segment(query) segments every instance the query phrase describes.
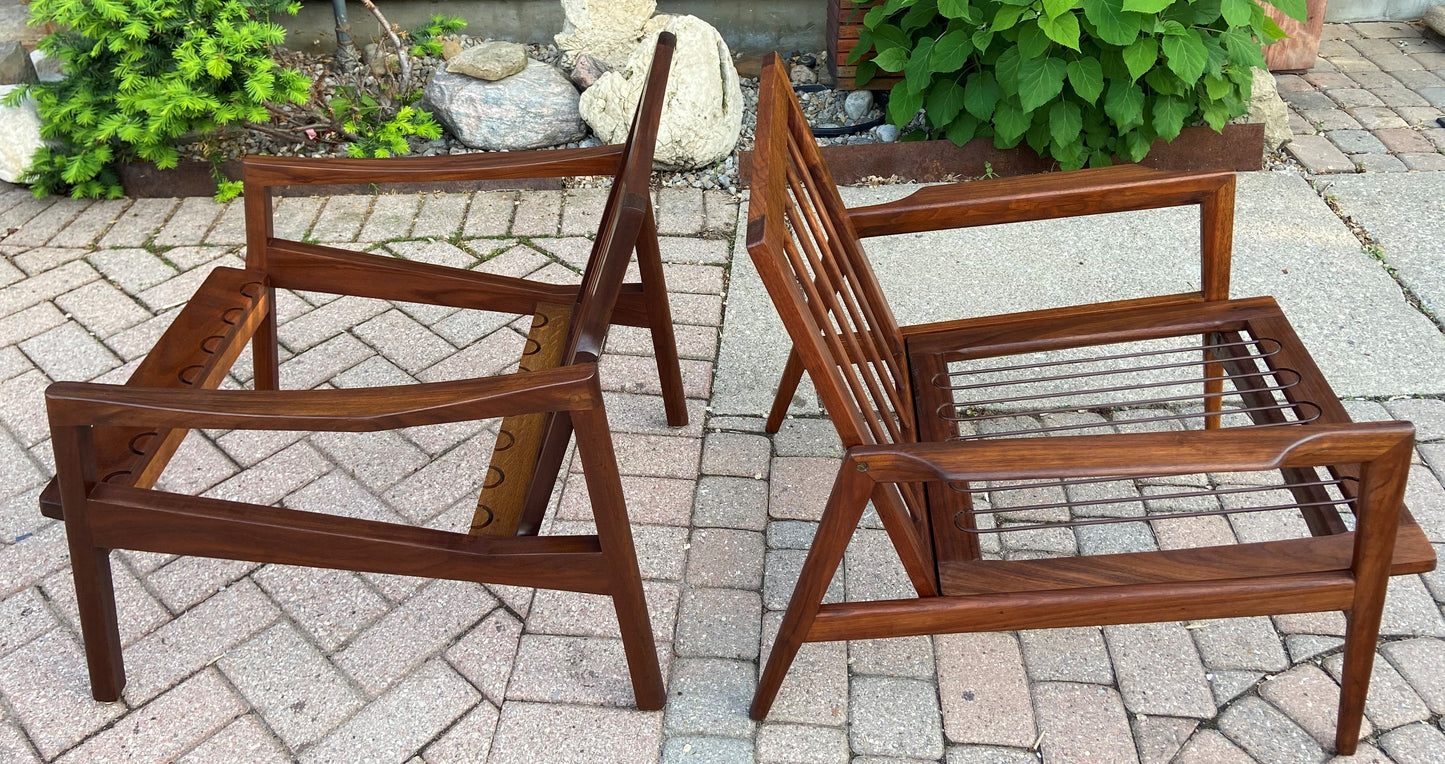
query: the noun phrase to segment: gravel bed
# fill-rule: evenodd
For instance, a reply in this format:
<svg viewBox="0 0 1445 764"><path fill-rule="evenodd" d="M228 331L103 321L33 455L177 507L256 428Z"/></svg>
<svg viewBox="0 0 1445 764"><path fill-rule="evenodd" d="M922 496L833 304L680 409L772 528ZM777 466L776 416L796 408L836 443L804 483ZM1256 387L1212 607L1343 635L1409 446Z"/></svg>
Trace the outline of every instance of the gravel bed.
<svg viewBox="0 0 1445 764"><path fill-rule="evenodd" d="M312 80L312 100L304 106L287 105L274 108L272 122L261 130L239 128L180 147L184 158L205 160L214 154L228 160L250 153L283 156L346 157L345 140L338 136L322 105L329 102L342 87L374 78L370 58L376 58L374 47L358 54L354 49L337 54L308 54L283 50L277 57L280 64L297 69ZM839 135L819 135L820 145L875 143L898 140L899 128L883 123L881 105L866 91L840 91L817 83L825 54L792 54L788 62L799 88L798 97L810 123L825 133L846 133ZM656 172L653 181L663 186L726 190L736 194L738 181L738 152L753 148L758 95L758 78L740 78L745 109L739 143L730 156L712 166L677 172ZM411 139L413 155L425 156L482 153L461 143L443 128L443 136L437 140ZM570 71L570 58L553 45L527 45L529 57ZM437 56L411 57L413 84L418 90L444 60ZM590 134L581 140L552 148L593 147L601 143ZM606 178L577 178L567 181L571 186L584 187L608 182ZM463 48L480 43L485 38L457 37Z"/></svg>

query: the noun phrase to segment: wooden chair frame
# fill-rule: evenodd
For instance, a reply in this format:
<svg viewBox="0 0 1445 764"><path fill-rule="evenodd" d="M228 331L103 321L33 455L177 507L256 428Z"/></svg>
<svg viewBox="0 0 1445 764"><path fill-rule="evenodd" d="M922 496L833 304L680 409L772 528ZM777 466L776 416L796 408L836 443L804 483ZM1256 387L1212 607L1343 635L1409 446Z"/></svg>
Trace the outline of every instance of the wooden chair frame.
<svg viewBox="0 0 1445 764"><path fill-rule="evenodd" d="M652 156L675 39L663 33L628 143L600 148L398 160L317 160L250 158L245 163L247 270L216 268L125 386L60 382L46 392L58 476L42 497L42 508L66 524L93 696L106 701L118 699L125 683L109 561L112 548L568 590L612 596L639 708L661 709L665 697L597 370L607 329L612 322L651 327L669 424L686 424L686 410L649 193ZM509 458L520 471L504 507L481 505L469 535L151 490L185 433L196 428L362 432L503 417L483 498L503 482L498 460ZM594 249L579 286L561 286L352 252L274 238L270 189L283 185L612 174L615 178ZM274 290L285 288L536 315L521 371L496 377L354 390L279 390ZM597 530L595 535L536 536L574 430ZM255 354L255 390L215 390L249 341ZM638 253L642 283L622 284L634 247Z"/></svg>
<svg viewBox="0 0 1445 764"><path fill-rule="evenodd" d="M844 207L776 56L763 68L747 248L794 344L766 428L777 432L804 371L809 374L848 453L753 702L753 718L765 717L800 643L810 641L1344 609L1350 622L1337 745L1342 754L1355 749L1383 598L1385 576L1433 570L1434 552L1401 502L1413 435L1408 424L1355 426L1272 298L1228 299L1235 177L1227 173L1170 173L1129 166L929 187L898 201L852 209ZM1194 292L913 326L898 325L860 244L863 237L1178 206L1198 205L1201 230L1200 290ZM1199 471L1278 469L1312 536L1285 542L1210 547L1205 554L1181 551L1019 561L982 560L969 481L1179 474ZM1201 432L1038 438L964 434L973 416L955 399L955 363L1181 337L1204 338L1189 364L1198 366ZM822 596L865 505L871 499L919 598L885 603L822 604ZM1223 429L1225 394L1237 396L1253 427ZM1343 501L1331 500L1315 468L1326 467ZM1350 503L1360 530L1351 530L1334 506ZM1270 353L1242 352L1250 343L1270 342ZM1262 382L1288 374L1289 385ZM1062 378L1040 369L1041 382Z"/></svg>

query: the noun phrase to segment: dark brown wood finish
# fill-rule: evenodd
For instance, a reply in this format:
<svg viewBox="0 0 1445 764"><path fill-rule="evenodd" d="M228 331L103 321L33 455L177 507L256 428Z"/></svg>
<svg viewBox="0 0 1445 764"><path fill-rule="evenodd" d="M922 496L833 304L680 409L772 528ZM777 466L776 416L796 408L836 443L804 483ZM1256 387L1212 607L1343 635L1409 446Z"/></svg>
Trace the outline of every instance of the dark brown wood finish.
<svg viewBox="0 0 1445 764"><path fill-rule="evenodd" d="M1388 576L1433 570L1435 551L1401 503L1414 435L1409 423L1353 424L1272 298L1229 299L1234 179L1229 173L1171 173L1131 166L924 188L897 202L846 209L811 138L779 58L772 57L763 68L748 231L748 250L794 343L766 426L776 432L804 371L810 376L848 451L754 698L752 716L764 719L799 648L805 642L1345 609L1349 620L1337 749L1347 755L1355 748ZM865 237L1166 207L1191 204L1200 210L1199 291L911 326L896 323L859 243ZM1130 481L1153 476L1231 472L1275 472L1293 502L1258 510L1302 512L1311 534L1303 538L1206 548L1042 559L982 559L979 535L1052 526L1048 523L980 527L977 518L1002 509L974 506L971 486L1022 480L1062 488L1070 481ZM1083 394L1127 394L1137 405L1194 404L1196 413L1169 415L1179 432L1083 435L1071 424L1019 431L998 424L1015 410L991 413L988 406L1056 400L1046 385L1102 376L1110 381L1083 384ZM871 498L919 596L915 599L823 604L822 597ZM1028 354L1087 351L1100 362L1136 362L1140 370L1193 369L1167 393L1152 392L1160 383L1115 381L1116 371L1069 373L1067 360L1020 359ZM1008 372L1011 389L1033 380L1035 389L1017 393L973 393L970 374ZM1038 403L1037 417L1117 405ZM1169 519L1152 513L1141 518L1071 517L1055 526ZM1202 488L1215 498L1271 488ZM1035 506L1068 510L1089 502L1071 497ZM1357 520L1351 531L1335 507L1348 506ZM1177 349L1154 349L1163 340L1187 343ZM1141 352L1120 350L1140 341L1154 344ZM1215 514L1242 511L1217 502ZM1237 408L1223 408L1226 394L1238 400ZM1223 426L1242 419L1255 426Z"/></svg>
<svg viewBox="0 0 1445 764"><path fill-rule="evenodd" d="M652 213L649 184L654 147L675 40L666 33L659 40L643 98L626 144L595 149L376 161L251 158L246 162L247 270L214 270L125 386L56 382L45 394L56 451L57 479L41 500L46 512L66 522L93 694L97 700L118 700L125 681L109 563L110 549L126 549L606 594L613 599L639 708L661 709L665 696L596 367L610 323L629 323L652 328L669 423L686 424L686 410ZM362 254L274 238L270 192L276 186L428 179L552 177L573 174L615 176L581 286L559 286ZM366 432L487 418L504 420L487 477L471 533L459 533L162 492L150 489L187 431L197 428ZM518 373L494 377L392 387L337 390L279 390L274 289L307 290L535 315ZM538 526L574 430L597 529L595 536L537 536ZM216 390L248 341L256 354L256 390ZM634 249L642 266L641 284L622 283Z"/></svg>

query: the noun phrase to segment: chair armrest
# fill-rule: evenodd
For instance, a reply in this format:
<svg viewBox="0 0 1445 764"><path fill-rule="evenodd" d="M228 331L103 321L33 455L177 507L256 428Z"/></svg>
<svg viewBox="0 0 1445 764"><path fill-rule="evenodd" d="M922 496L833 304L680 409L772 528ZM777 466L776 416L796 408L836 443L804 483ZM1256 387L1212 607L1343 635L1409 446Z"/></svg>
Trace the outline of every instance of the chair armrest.
<svg viewBox="0 0 1445 764"><path fill-rule="evenodd" d="M875 483L942 481L1026 480L1068 477L1143 477L1153 475L1266 470L1339 464L1363 464L1402 454L1406 470L1414 439L1414 426L1407 422L1375 422L1328 425L1320 424L1265 429L1247 428L1178 432L1122 434L856 446L849 450L842 469L862 472Z"/></svg>
<svg viewBox="0 0 1445 764"><path fill-rule="evenodd" d="M589 175L616 175L624 148L622 144L588 148L378 159L285 157L251 155L243 159L243 182L264 187L298 185L331 185L357 183L463 181L487 179L519 179Z"/></svg>
<svg viewBox="0 0 1445 764"><path fill-rule="evenodd" d="M602 404L596 364L576 364L543 371L413 385L343 390L298 390L280 391L212 390L134 387L90 383L60 382L47 387L46 398L52 428L86 426L137 426L178 429L310 430L315 431L365 432L548 411L591 409Z"/></svg>
<svg viewBox="0 0 1445 764"><path fill-rule="evenodd" d="M1122 166L930 186L919 190L898 201L849 209L848 214L859 237L864 237L1157 208L1203 203L1225 192L1232 207L1233 172L1186 173L1161 171L1133 165Z"/></svg>

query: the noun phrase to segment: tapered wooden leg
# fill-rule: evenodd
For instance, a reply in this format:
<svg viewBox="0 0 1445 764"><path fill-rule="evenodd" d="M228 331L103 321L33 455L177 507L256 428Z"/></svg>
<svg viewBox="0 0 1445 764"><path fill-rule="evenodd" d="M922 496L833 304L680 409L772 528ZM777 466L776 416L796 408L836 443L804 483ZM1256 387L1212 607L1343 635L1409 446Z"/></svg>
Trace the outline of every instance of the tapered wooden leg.
<svg viewBox="0 0 1445 764"><path fill-rule="evenodd" d="M268 288L268 302L270 308L252 338L252 349L254 373L254 389L259 390L279 390L279 363L275 292L274 288Z"/></svg>
<svg viewBox="0 0 1445 764"><path fill-rule="evenodd" d="M661 710L666 697L625 505L617 466L604 410L598 409L571 412L602 553L607 562L612 584L611 592L634 689L637 706L642 710ZM595 395L600 402L601 394L599 389Z"/></svg>
<svg viewBox="0 0 1445 764"><path fill-rule="evenodd" d="M766 432L775 434L779 430L782 422L785 417L801 379L804 370L800 357L795 348L791 348L765 427Z"/></svg>
<svg viewBox="0 0 1445 764"><path fill-rule="evenodd" d="M758 722L764 720L799 649L807 636L827 588L834 575L864 511L873 484L851 458L845 458L831 493L822 519L792 595L752 702L749 716Z"/></svg>
<svg viewBox="0 0 1445 764"><path fill-rule="evenodd" d="M1356 506L1357 521L1352 563L1355 585L1352 607L1346 614L1347 618L1336 741L1337 753L1351 756L1356 750L1375 654L1375 649L1385 598L1409 463L1413 450L1413 437L1409 437L1379 459L1362 467Z"/></svg>
<svg viewBox="0 0 1445 764"><path fill-rule="evenodd" d="M125 681L109 557L109 550L87 546L72 536L70 540L70 553L82 634L92 688L92 696L99 701L110 702L119 700Z"/></svg>
<svg viewBox="0 0 1445 764"><path fill-rule="evenodd" d="M645 302L667 419L670 426L678 427L685 426L688 421L685 396L665 280L652 210L649 206L636 246Z"/></svg>
<svg viewBox="0 0 1445 764"><path fill-rule="evenodd" d="M1341 683L1340 703L1337 723L1336 750L1339 755L1349 756L1355 753L1362 724L1363 712L1375 655L1375 646L1381 614L1376 610L1372 619L1368 613L1347 613L1347 624Z"/></svg>

